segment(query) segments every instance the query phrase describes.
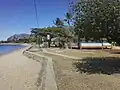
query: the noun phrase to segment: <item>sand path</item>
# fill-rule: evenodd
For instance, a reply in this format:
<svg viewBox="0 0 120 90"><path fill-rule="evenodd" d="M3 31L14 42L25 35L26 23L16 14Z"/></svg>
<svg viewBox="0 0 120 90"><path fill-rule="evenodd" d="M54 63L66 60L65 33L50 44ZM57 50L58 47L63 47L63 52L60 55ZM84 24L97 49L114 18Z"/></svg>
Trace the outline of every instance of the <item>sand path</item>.
<svg viewBox="0 0 120 90"><path fill-rule="evenodd" d="M22 54L23 50L25 50L25 47L24 49L18 50L9 54L5 55L0 57L0 90L36 90L37 88L35 84L37 80L38 76L38 74L40 71L41 67L40 63L37 62L31 59L29 59Z"/></svg>

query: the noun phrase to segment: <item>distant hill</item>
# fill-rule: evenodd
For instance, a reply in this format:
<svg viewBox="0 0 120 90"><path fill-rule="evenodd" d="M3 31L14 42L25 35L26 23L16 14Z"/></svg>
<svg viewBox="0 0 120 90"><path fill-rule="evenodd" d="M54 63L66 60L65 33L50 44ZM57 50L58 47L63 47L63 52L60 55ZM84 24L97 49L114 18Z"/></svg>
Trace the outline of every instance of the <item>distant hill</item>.
<svg viewBox="0 0 120 90"><path fill-rule="evenodd" d="M7 40L8 42L13 41L17 41L27 39L31 36L28 34L16 34L12 36L10 36Z"/></svg>

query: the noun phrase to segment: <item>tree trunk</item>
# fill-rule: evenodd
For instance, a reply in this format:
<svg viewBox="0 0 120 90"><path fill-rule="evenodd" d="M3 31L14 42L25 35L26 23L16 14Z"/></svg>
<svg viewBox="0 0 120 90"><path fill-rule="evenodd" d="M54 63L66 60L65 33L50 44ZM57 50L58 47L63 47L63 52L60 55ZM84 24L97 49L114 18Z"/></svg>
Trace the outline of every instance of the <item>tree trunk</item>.
<svg viewBox="0 0 120 90"><path fill-rule="evenodd" d="M78 49L81 49L80 40L80 34L78 34Z"/></svg>
<svg viewBox="0 0 120 90"><path fill-rule="evenodd" d="M69 44L69 48L72 49L72 40L70 40Z"/></svg>
<svg viewBox="0 0 120 90"><path fill-rule="evenodd" d="M40 36L37 36L37 40L38 48L40 48Z"/></svg>
<svg viewBox="0 0 120 90"><path fill-rule="evenodd" d="M102 51L104 49L103 42L102 40Z"/></svg>
<svg viewBox="0 0 120 90"><path fill-rule="evenodd" d="M50 48L50 43L51 43L49 39L48 41L48 48Z"/></svg>

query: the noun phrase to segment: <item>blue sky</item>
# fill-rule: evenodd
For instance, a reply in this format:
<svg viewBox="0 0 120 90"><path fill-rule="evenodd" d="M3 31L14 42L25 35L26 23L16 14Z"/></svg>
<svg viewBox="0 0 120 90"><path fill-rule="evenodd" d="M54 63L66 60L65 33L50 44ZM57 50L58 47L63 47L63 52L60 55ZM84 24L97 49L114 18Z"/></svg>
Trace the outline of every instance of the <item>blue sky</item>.
<svg viewBox="0 0 120 90"><path fill-rule="evenodd" d="M6 38L14 34L25 33L30 33L30 28L35 27L37 27L36 21L35 12L33 1L34 0L1 0L0 5L0 36L0 40L6 40ZM71 0L36 0L38 10L39 26L41 27L45 27L53 25L53 23L52 21L56 19L56 17L64 18L64 15L67 11L69 7L68 8L69 2Z"/></svg>

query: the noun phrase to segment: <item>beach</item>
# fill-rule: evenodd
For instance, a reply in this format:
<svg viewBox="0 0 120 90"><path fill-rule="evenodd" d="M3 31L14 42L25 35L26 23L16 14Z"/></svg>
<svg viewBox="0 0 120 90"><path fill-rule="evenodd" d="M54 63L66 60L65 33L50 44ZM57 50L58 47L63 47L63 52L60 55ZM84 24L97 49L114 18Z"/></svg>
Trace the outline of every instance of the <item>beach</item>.
<svg viewBox="0 0 120 90"><path fill-rule="evenodd" d="M22 48L24 49L20 49L5 55L0 56L0 90L36 90L37 86L36 88L36 84L35 86L38 77L38 73L40 72L41 67L40 63L37 62L31 59L30 59L23 55L23 51L27 48Z"/></svg>

